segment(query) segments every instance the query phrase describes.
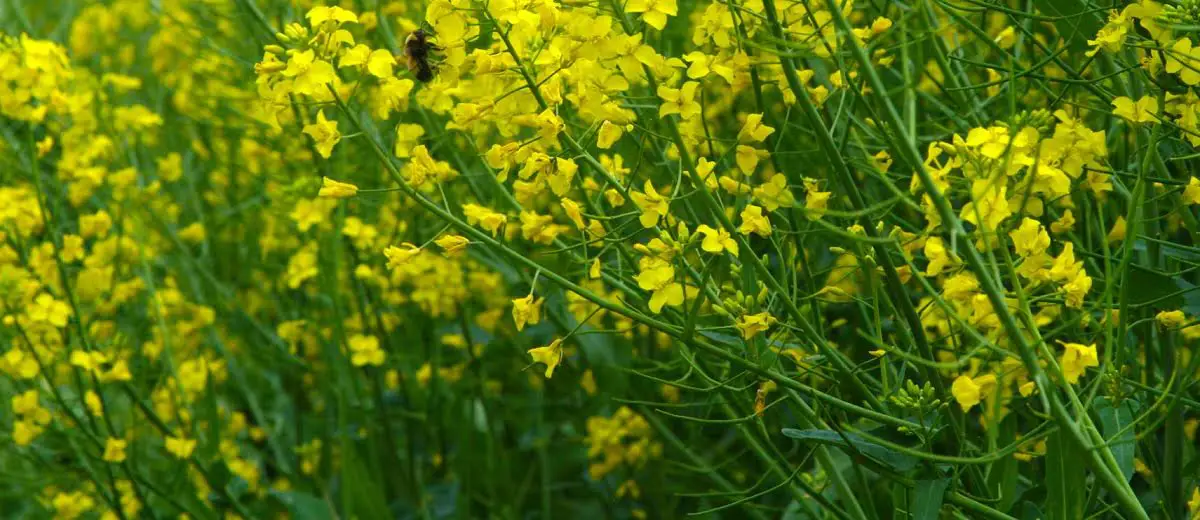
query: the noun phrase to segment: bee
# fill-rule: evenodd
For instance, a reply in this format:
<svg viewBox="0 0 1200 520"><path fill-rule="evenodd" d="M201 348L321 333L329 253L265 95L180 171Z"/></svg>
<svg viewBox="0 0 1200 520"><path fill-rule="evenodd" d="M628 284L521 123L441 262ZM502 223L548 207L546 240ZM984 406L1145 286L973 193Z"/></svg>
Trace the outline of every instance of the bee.
<svg viewBox="0 0 1200 520"><path fill-rule="evenodd" d="M407 66L417 79L422 82L428 82L432 80L434 75L434 68L430 62L430 55L434 52L442 49L438 46L430 42L428 33L422 29L418 29L409 34L405 42L404 53L407 59Z"/></svg>

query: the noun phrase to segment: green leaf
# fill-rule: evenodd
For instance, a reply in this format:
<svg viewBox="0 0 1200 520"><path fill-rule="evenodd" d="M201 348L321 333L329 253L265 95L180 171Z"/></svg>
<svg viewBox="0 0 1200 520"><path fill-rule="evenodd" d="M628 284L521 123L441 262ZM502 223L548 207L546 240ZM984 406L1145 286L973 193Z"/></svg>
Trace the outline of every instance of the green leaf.
<svg viewBox="0 0 1200 520"><path fill-rule="evenodd" d="M911 517L915 520L935 520L939 517L939 513L944 499L944 493L950 482L949 477L935 480L921 480L917 482L913 494Z"/></svg>
<svg viewBox="0 0 1200 520"><path fill-rule="evenodd" d="M1044 517L1040 508L1035 503L1028 501L1022 503L1019 518L1022 520L1042 520Z"/></svg>
<svg viewBox="0 0 1200 520"><path fill-rule="evenodd" d="M1184 311L1187 315L1194 315L1200 312L1200 289L1195 285L1185 280L1181 277L1177 277L1175 283L1183 292L1182 296L1184 303L1179 309Z"/></svg>
<svg viewBox="0 0 1200 520"><path fill-rule="evenodd" d="M273 491L272 495L285 505L294 520L331 520L336 518L333 508L327 501L307 493L296 491Z"/></svg>
<svg viewBox="0 0 1200 520"><path fill-rule="evenodd" d="M1083 517L1083 508L1085 496L1085 477L1084 454L1067 436L1067 432L1059 431L1047 438L1047 449L1044 461L1046 468L1045 484L1047 488L1047 497L1045 505L1045 520L1077 520Z"/></svg>
<svg viewBox="0 0 1200 520"><path fill-rule="evenodd" d="M1108 397L1097 397L1095 404L1095 410L1101 421L1101 430L1106 440L1110 445L1110 449L1126 481L1130 480L1134 472L1135 442L1136 436L1133 428L1129 428L1120 434L1120 438L1114 438L1121 430L1132 423L1138 403L1134 400L1128 399L1123 400L1115 406Z"/></svg>
<svg viewBox="0 0 1200 520"><path fill-rule="evenodd" d="M1009 456L992 462L987 473L988 489L998 492L998 501L994 507L1001 511L1010 511L1016 502L1017 496L1018 475L1020 471L1019 462L1015 457ZM1002 446L1017 441L1017 417L1010 415L1003 420L999 426L996 442Z"/></svg>
<svg viewBox="0 0 1200 520"><path fill-rule="evenodd" d="M348 443L343 442L343 465L341 489L347 516L358 516L362 518L391 518L385 497L376 480L372 478L359 452Z"/></svg>
<svg viewBox="0 0 1200 520"><path fill-rule="evenodd" d="M860 453L883 465L888 467L897 472L905 472L915 467L919 463L917 459L894 450L867 441L853 434L848 433L842 434L830 430L810 429L802 430L786 428L781 431L787 437L800 440L807 440L838 447L850 455Z"/></svg>
<svg viewBox="0 0 1200 520"><path fill-rule="evenodd" d="M1123 282L1129 285L1130 291L1129 304L1134 305L1141 305L1150 304L1153 308L1161 310L1172 310L1180 308L1184 303L1183 297L1180 293L1181 288L1171 276L1131 264L1128 279Z"/></svg>
<svg viewBox="0 0 1200 520"><path fill-rule="evenodd" d="M1094 39L1098 31L1103 27L1104 21L1102 17L1104 11L1095 11L1085 0L1034 0L1033 5L1043 14L1047 16L1058 17L1054 22L1059 35L1063 38L1069 47L1074 50L1082 50L1088 47L1087 43L1088 39Z"/></svg>
<svg viewBox="0 0 1200 520"><path fill-rule="evenodd" d="M1169 257L1186 260L1200 260L1200 249L1183 245L1165 242L1155 241L1160 253ZM1134 244L1134 249L1139 252L1147 251L1150 247L1145 239L1138 239Z"/></svg>

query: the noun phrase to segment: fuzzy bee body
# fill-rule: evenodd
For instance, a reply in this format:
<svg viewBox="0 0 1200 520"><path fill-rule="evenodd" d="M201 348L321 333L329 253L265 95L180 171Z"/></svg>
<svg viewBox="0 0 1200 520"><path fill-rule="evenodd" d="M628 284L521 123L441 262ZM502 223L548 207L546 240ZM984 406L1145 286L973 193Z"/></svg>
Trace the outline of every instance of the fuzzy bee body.
<svg viewBox="0 0 1200 520"><path fill-rule="evenodd" d="M407 66L417 79L422 82L428 82L432 80L434 75L434 68L429 61L432 52L441 49L429 41L429 35L421 28L410 33L405 42L404 51L407 61Z"/></svg>

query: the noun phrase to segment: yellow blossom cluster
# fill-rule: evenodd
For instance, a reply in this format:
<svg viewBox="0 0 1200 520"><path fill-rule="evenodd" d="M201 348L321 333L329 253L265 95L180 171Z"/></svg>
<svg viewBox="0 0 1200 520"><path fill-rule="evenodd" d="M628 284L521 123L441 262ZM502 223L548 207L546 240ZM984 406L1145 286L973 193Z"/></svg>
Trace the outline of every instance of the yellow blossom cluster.
<svg viewBox="0 0 1200 520"><path fill-rule="evenodd" d="M1200 512L1194 478L1200 304L1196 300L1200 189L1200 2L1140 0L1064 12L1048 3L777 1L343 0L65 1L0 8L0 403L11 448L0 453L0 467L15 478L0 484L0 510L38 518L257 518L312 515L357 518L504 515L671 517L737 507L737 517L869 518L888 509L991 519L1050 509L1064 517L1180 518Z"/></svg>

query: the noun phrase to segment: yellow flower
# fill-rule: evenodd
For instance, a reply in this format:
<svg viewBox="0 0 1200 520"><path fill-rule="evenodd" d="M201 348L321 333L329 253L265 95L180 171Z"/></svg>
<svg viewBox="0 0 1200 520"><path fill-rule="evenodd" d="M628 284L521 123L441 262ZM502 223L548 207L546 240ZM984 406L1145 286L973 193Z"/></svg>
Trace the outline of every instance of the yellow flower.
<svg viewBox="0 0 1200 520"><path fill-rule="evenodd" d="M818 220L824 216L827 210L829 200L832 194L831 192L821 191L811 189L806 192L805 199L806 217L810 220Z"/></svg>
<svg viewBox="0 0 1200 520"><path fill-rule="evenodd" d="M1089 291L1093 283L1092 279L1087 274L1082 268L1060 289L1066 294L1066 303L1068 307L1077 309L1082 308L1084 298Z"/></svg>
<svg viewBox="0 0 1200 520"><path fill-rule="evenodd" d="M1189 38L1183 37L1176 41L1166 53L1165 69L1167 73L1177 74L1184 83L1194 86L1200 83L1200 47L1193 47Z"/></svg>
<svg viewBox="0 0 1200 520"><path fill-rule="evenodd" d="M742 315L735 323L736 327L740 330L744 339L749 340L759 333L765 331L773 324L777 321L774 317L767 312L763 312L752 315Z"/></svg>
<svg viewBox="0 0 1200 520"><path fill-rule="evenodd" d="M202 222L195 222L179 230L178 234L180 239L185 242L193 244L199 244L205 241L207 234L206 229Z"/></svg>
<svg viewBox="0 0 1200 520"><path fill-rule="evenodd" d="M399 124L396 129L396 137L394 153L397 157L404 158L411 157L411 150L417 146L421 137L425 135L425 128L416 124Z"/></svg>
<svg viewBox="0 0 1200 520"><path fill-rule="evenodd" d="M597 135L597 147L606 150L611 148L620 138L623 134L624 130L622 126L618 125L606 120L601 125Z"/></svg>
<svg viewBox="0 0 1200 520"><path fill-rule="evenodd" d="M103 404L98 394L91 390L88 390L85 394L85 400L84 398L85 405L91 415L98 417L102 417L104 412Z"/></svg>
<svg viewBox="0 0 1200 520"><path fill-rule="evenodd" d="M625 4L625 12L630 13L643 13L642 18L646 23L656 29L661 30L665 27L668 17L677 15L678 10L676 0L631 0Z"/></svg>
<svg viewBox="0 0 1200 520"><path fill-rule="evenodd" d="M1085 345L1074 343L1059 342L1064 346L1065 351L1060 360L1061 369L1068 383L1073 384L1077 383L1081 375L1085 373L1086 368L1099 366L1097 350L1095 344L1089 345Z"/></svg>
<svg viewBox="0 0 1200 520"><path fill-rule="evenodd" d="M338 77L334 68L328 61L317 59L314 50L310 49L306 51L293 54L290 58L285 70L281 72L284 76L292 78L292 90L296 93L303 94L325 100L328 96L327 84L337 84Z"/></svg>
<svg viewBox="0 0 1200 520"><path fill-rule="evenodd" d="M455 257L462 254L470 243L470 240L459 235L444 235L435 240L435 243L443 249L447 257Z"/></svg>
<svg viewBox="0 0 1200 520"><path fill-rule="evenodd" d="M501 227L507 223L507 216L503 214L482 206L474 204L464 204L462 208L465 217L470 225L478 225L495 236Z"/></svg>
<svg viewBox="0 0 1200 520"><path fill-rule="evenodd" d="M1086 43L1092 48L1086 53L1088 57L1092 57L1101 50L1104 50L1111 53L1115 53L1121 50L1127 34L1132 24L1130 19L1123 12L1119 14L1114 10L1110 16L1107 24L1098 31L1094 40L1090 39Z"/></svg>
<svg viewBox="0 0 1200 520"><path fill-rule="evenodd" d="M763 208L753 205L747 205L740 214L742 221L739 232L743 234L755 233L763 237L771 235L773 229L768 219L763 213Z"/></svg>
<svg viewBox="0 0 1200 520"><path fill-rule="evenodd" d="M684 83L680 89L675 89L660 85L656 93L664 101L660 106L659 114L661 118L672 114L679 114L680 118L686 120L693 118L701 113L701 106L696 100L696 93L699 83L694 81L689 81Z"/></svg>
<svg viewBox="0 0 1200 520"><path fill-rule="evenodd" d="M738 135L739 141L750 142L762 142L776 130L774 128L762 124L763 113L755 113L753 114L748 114L744 124Z"/></svg>
<svg viewBox="0 0 1200 520"><path fill-rule="evenodd" d="M1200 179L1192 176L1189 180L1188 184L1185 188L1181 197L1184 204L1191 205L1200 204Z"/></svg>
<svg viewBox="0 0 1200 520"><path fill-rule="evenodd" d="M1196 487L1193 491L1191 498L1187 505L1193 519L1200 518L1200 487Z"/></svg>
<svg viewBox="0 0 1200 520"><path fill-rule="evenodd" d="M1018 390L1022 397L1027 397L1033 393L1036 388L1036 385L1034 381L1027 381L1019 385Z"/></svg>
<svg viewBox="0 0 1200 520"><path fill-rule="evenodd" d="M1136 124L1153 122L1157 121L1157 114L1159 107L1157 98L1148 94L1135 102L1131 98L1123 96L1115 98L1112 102L1113 110L1113 114L1123 118L1132 123Z"/></svg>
<svg viewBox="0 0 1200 520"><path fill-rule="evenodd" d="M578 229L582 230L586 227L583 220L580 206L575 201L565 197L561 202L561 206L568 217L576 227Z"/></svg>
<svg viewBox="0 0 1200 520"><path fill-rule="evenodd" d="M19 416L30 416L36 418L42 416L43 409L40 407L38 390L32 389L11 398L11 404L13 413ZM45 416L48 422L50 414L46 413ZM39 420L38 422L44 422Z"/></svg>
<svg viewBox="0 0 1200 520"><path fill-rule="evenodd" d="M178 459L188 459L194 451L197 441L193 439L189 439L182 435L176 436L168 436L165 440L165 446L166 450Z"/></svg>
<svg viewBox="0 0 1200 520"><path fill-rule="evenodd" d="M1112 227L1107 235L1106 239L1109 243L1113 243L1123 241L1126 236L1127 230L1126 219L1122 216L1118 216Z"/></svg>
<svg viewBox="0 0 1200 520"><path fill-rule="evenodd" d="M103 210L91 215L84 215L79 217L79 221L80 235L84 238L102 238L106 236L112 227L113 222L111 216Z"/></svg>
<svg viewBox="0 0 1200 520"><path fill-rule="evenodd" d="M650 228L655 226L661 218L667 215L669 211L669 205L668 200L657 192L651 182L647 180L644 185L644 191L641 193L634 191L629 192L630 196L641 211L640 221L645 228Z"/></svg>
<svg viewBox="0 0 1200 520"><path fill-rule="evenodd" d="M1059 234L1067 232L1072 230L1076 221L1072 210L1067 209L1060 218L1051 224L1050 229L1054 233Z"/></svg>
<svg viewBox="0 0 1200 520"><path fill-rule="evenodd" d="M539 298L535 300L534 295L531 294L525 297L512 300L513 307L512 314L517 330L522 331L526 325L534 325L540 322L541 312L541 307L545 298Z"/></svg>
<svg viewBox="0 0 1200 520"><path fill-rule="evenodd" d="M953 382L951 390L953 396L960 405L964 412L968 411L988 396L997 386L997 379L993 374L988 374L983 376L972 378L965 375L961 375Z"/></svg>
<svg viewBox="0 0 1200 520"><path fill-rule="evenodd" d="M929 261L925 273L926 276L936 276L943 272L946 267L956 266L959 262L958 258L949 253L940 237L930 237L925 241L924 254Z"/></svg>
<svg viewBox="0 0 1200 520"><path fill-rule="evenodd" d="M1110 175L1099 172L1090 169L1083 184L1098 197L1107 192L1111 192L1113 188Z"/></svg>
<svg viewBox="0 0 1200 520"><path fill-rule="evenodd" d="M1049 273L1051 278L1056 281L1064 282L1075 278L1078 273L1083 269L1083 261L1076 261L1073 250L1074 246L1072 242L1066 242L1061 253L1055 258Z"/></svg>
<svg viewBox="0 0 1200 520"><path fill-rule="evenodd" d="M377 366L381 366L385 360L386 354L380 347L378 337L359 334L351 337L348 341L352 364L359 367L368 365Z"/></svg>
<svg viewBox="0 0 1200 520"><path fill-rule="evenodd" d="M70 364L86 371L95 371L102 365L109 361L108 356L101 352L97 351L88 352L80 350L76 350L71 353L69 360Z"/></svg>
<svg viewBox="0 0 1200 520"><path fill-rule="evenodd" d="M393 68L395 64L395 59L391 52L384 49L378 49L371 52L367 61L367 69L370 74L378 78L390 78L393 74Z"/></svg>
<svg viewBox="0 0 1200 520"><path fill-rule="evenodd" d="M316 122L305 126L303 132L311 137L319 154L325 158L329 158L332 152L333 147L340 141L341 135L338 131L337 127L338 125L337 121L330 121L325 118L323 111L319 109Z"/></svg>
<svg viewBox="0 0 1200 520"><path fill-rule="evenodd" d="M413 258L419 254L423 250L413 244L406 242L398 246L388 246L384 251L387 261L387 265L389 269L396 269L405 265Z"/></svg>
<svg viewBox="0 0 1200 520"><path fill-rule="evenodd" d="M705 251L710 253L717 254L727 251L736 257L739 251L737 242L733 239L731 235L723 229L718 230L702 224L696 230L705 236L701 244L701 248Z"/></svg>
<svg viewBox="0 0 1200 520"><path fill-rule="evenodd" d="M32 305L27 308L26 313L30 320L36 323L46 323L59 328L65 327L72 312L70 306L66 303L58 301L47 293L42 293L36 297Z"/></svg>
<svg viewBox="0 0 1200 520"><path fill-rule="evenodd" d="M13 442L18 446L29 446L43 431L42 427L28 420L14 421L12 436Z"/></svg>
<svg viewBox="0 0 1200 520"><path fill-rule="evenodd" d="M103 460L107 462L120 463L124 461L126 457L125 450L127 446L127 441L121 439L109 438L106 441L105 447L103 455Z"/></svg>
<svg viewBox="0 0 1200 520"><path fill-rule="evenodd" d="M786 177L781 174L775 174L765 183L754 189L753 192L755 199L762 203L767 211L774 211L781 207L792 207L795 203L795 198L788 184ZM810 218L813 209L809 203ZM711 172L711 165L709 169Z"/></svg>
<svg viewBox="0 0 1200 520"><path fill-rule="evenodd" d="M656 314L660 313L663 306L667 304L678 306L682 304L684 300L683 286L675 280L675 273L674 268L670 263L655 257L648 257L641 260L640 265L641 271L635 278L641 288L652 293L648 305L652 312Z"/></svg>
<svg viewBox="0 0 1200 520"><path fill-rule="evenodd" d="M1042 254L1049 248L1050 242L1050 237L1040 222L1026 217L1022 222L1019 228L1010 232L1010 237L1014 243L1015 249L1018 255L1023 258Z"/></svg>
<svg viewBox="0 0 1200 520"><path fill-rule="evenodd" d="M328 7L326 6L315 6L307 12L306 17L309 21L310 25L314 28L328 21L332 21L336 24L347 23L358 23L358 17L352 12L337 6Z"/></svg>
<svg viewBox="0 0 1200 520"><path fill-rule="evenodd" d="M1173 311L1163 311L1155 315L1154 319L1158 320L1158 324L1169 329L1176 329L1183 326L1183 324L1187 323L1187 316L1181 311L1175 310Z"/></svg>
<svg viewBox="0 0 1200 520"><path fill-rule="evenodd" d="M988 231L997 229L1002 221L1012 214L1006 195L1008 187L1001 185L997 185L989 180L978 180L972 188L972 193L976 199L965 204L960 213L960 218Z"/></svg>
<svg viewBox="0 0 1200 520"><path fill-rule="evenodd" d="M758 150L752 146L742 144L738 144L735 150L735 161L739 169L747 175L753 174L759 162L760 157L766 154L766 152Z"/></svg>
<svg viewBox="0 0 1200 520"><path fill-rule="evenodd" d="M546 365L545 378L551 378L555 369L562 361L564 354L562 346L562 339L555 339L549 345L541 347L533 348L528 351L532 358L534 363L542 363Z"/></svg>
<svg viewBox="0 0 1200 520"><path fill-rule="evenodd" d="M586 370L581 377L580 384L581 388L589 395L595 395L597 391L597 386L594 375L591 369Z"/></svg>
<svg viewBox="0 0 1200 520"><path fill-rule="evenodd" d="M352 184L340 182L326 177L322 177L322 187L318 194L319 197L332 198L347 198L355 196L359 188Z"/></svg>

